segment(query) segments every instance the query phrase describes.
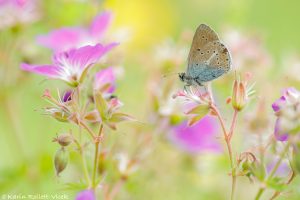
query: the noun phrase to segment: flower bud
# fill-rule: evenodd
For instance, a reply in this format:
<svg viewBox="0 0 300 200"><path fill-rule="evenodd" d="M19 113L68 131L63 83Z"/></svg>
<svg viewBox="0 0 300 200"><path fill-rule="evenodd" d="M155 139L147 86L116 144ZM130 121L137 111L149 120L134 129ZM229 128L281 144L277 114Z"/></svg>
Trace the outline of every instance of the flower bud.
<svg viewBox="0 0 300 200"><path fill-rule="evenodd" d="M54 160L55 169L56 171L56 175L59 176L59 175L66 167L68 163L69 157L68 153L63 147L59 149L56 152Z"/></svg>
<svg viewBox="0 0 300 200"><path fill-rule="evenodd" d="M236 80L234 82L233 88L232 101L232 105L235 110L240 111L244 108L247 102L247 95L245 85L244 83Z"/></svg>
<svg viewBox="0 0 300 200"><path fill-rule="evenodd" d="M51 141L56 142L58 142L62 147L67 146L72 142L72 137L68 134L62 134L58 136Z"/></svg>

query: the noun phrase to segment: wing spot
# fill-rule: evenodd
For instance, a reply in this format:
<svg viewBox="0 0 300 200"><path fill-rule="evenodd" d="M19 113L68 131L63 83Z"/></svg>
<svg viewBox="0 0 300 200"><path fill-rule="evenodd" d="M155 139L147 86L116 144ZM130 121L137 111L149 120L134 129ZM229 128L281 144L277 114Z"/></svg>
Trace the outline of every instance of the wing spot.
<svg viewBox="0 0 300 200"><path fill-rule="evenodd" d="M209 49L207 52L208 53L210 53Z"/></svg>
<svg viewBox="0 0 300 200"><path fill-rule="evenodd" d="M201 56L202 55L205 53L201 52Z"/></svg>
<svg viewBox="0 0 300 200"><path fill-rule="evenodd" d="M218 62L217 64L219 65L221 63Z"/></svg>
<svg viewBox="0 0 300 200"><path fill-rule="evenodd" d="M224 48L222 53L227 53L229 51L225 48Z"/></svg>
<svg viewBox="0 0 300 200"><path fill-rule="evenodd" d="M199 51L200 51L200 48L196 49Z"/></svg>

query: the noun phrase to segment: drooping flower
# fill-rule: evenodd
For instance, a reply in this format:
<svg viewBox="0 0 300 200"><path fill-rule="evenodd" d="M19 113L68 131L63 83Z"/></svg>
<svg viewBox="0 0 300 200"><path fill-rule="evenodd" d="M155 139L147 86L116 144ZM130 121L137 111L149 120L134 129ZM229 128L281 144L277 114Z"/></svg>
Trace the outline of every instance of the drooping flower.
<svg viewBox="0 0 300 200"><path fill-rule="evenodd" d="M112 94L115 90L115 81L116 79L114 71L112 67L108 67L108 68L100 70L95 76L94 87L95 90L98 90L102 92L102 94Z"/></svg>
<svg viewBox="0 0 300 200"><path fill-rule="evenodd" d="M284 90L282 96L273 103L272 106L274 112L277 117L275 125L274 133L277 140L282 141L283 141L287 140L288 136L288 134L294 134L299 133L300 129L300 92L296 89L292 87Z"/></svg>
<svg viewBox="0 0 300 200"><path fill-rule="evenodd" d="M73 49L65 52L55 53L53 59L53 64L47 65L31 65L25 63L21 64L21 69L46 76L49 78L58 79L62 80L75 87L82 82L89 68L91 68L94 64L98 62L98 60L110 50L118 44L112 43L105 46L98 44L94 46L90 46L90 45L82 47L77 49Z"/></svg>
<svg viewBox="0 0 300 200"><path fill-rule="evenodd" d="M76 198L74 199L77 200L96 200L95 193L94 194L93 190L87 189L89 190L84 190L77 194Z"/></svg>
<svg viewBox="0 0 300 200"><path fill-rule="evenodd" d="M42 45L55 51L65 51L74 48L78 48L82 46L89 45L93 45L99 43L102 39L104 35L110 24L112 17L112 13L108 11L105 11L100 14L96 16L90 26L86 28L82 27L66 27L55 30L45 35L39 36L37 39L38 43Z"/></svg>
<svg viewBox="0 0 300 200"><path fill-rule="evenodd" d="M214 152L216 153L221 151L221 146L218 142L216 136L217 138L220 128L217 119L208 115L204 117L193 126L188 126L186 121L172 128L172 129L169 135L170 140L176 145L183 150L187 152L195 154L195 153L208 152Z"/></svg>

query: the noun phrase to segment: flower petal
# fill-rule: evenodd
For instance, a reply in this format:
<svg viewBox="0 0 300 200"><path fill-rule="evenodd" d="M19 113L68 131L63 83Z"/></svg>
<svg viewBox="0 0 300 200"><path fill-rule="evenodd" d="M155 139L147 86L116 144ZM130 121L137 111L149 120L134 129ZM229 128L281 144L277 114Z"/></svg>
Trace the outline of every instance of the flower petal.
<svg viewBox="0 0 300 200"><path fill-rule="evenodd" d="M27 71L42 75L46 76L50 78L59 78L59 72L60 68L56 66L50 65L32 65L24 63L21 64L21 69Z"/></svg>
<svg viewBox="0 0 300 200"><path fill-rule="evenodd" d="M76 47L76 45L80 43L82 39L83 38L84 38L86 34L85 30L84 30L80 28L74 28L68 27L70 28L63 28L56 30L53 31L46 35L39 36L36 41L43 46L53 49L55 51L63 51Z"/></svg>
<svg viewBox="0 0 300 200"><path fill-rule="evenodd" d="M107 87L104 92L111 93L113 93L115 89L115 75L112 67L108 67L108 68L102 70L97 73L96 72L94 84L94 89L98 90L102 90L106 85L108 85L108 89Z"/></svg>
<svg viewBox="0 0 300 200"><path fill-rule="evenodd" d="M216 139L218 132L219 134L220 127L218 123L216 118L207 115L199 121L193 126L188 126L187 122L183 122L182 124L175 126L169 136L171 141L185 151L190 153L211 152L219 152L222 150L221 146Z"/></svg>
<svg viewBox="0 0 300 200"><path fill-rule="evenodd" d="M118 44L114 43L111 43L110 45L104 46L100 44L93 46L88 45L77 49L74 49L68 52L69 58L68 58L70 62L73 66L78 66L82 69L84 69L88 67L92 64L96 63L100 57L101 57L110 50Z"/></svg>
<svg viewBox="0 0 300 200"><path fill-rule="evenodd" d="M94 192L91 190L83 190L85 191L80 191L82 192L78 193L75 199L76 200L96 200L96 198Z"/></svg>
<svg viewBox="0 0 300 200"><path fill-rule="evenodd" d="M288 134L286 133L281 133L280 128L280 120L278 117L275 123L274 133L275 137L278 141L287 141L288 137Z"/></svg>
<svg viewBox="0 0 300 200"><path fill-rule="evenodd" d="M272 105L272 108L274 112L276 112L280 111L280 107L286 100L287 99L283 96L280 97L280 98L275 101Z"/></svg>
<svg viewBox="0 0 300 200"><path fill-rule="evenodd" d="M99 39L104 33L107 29L110 24L110 23L112 19L112 12L108 11L105 11L95 17L90 27L90 32L91 36L95 38L95 39Z"/></svg>

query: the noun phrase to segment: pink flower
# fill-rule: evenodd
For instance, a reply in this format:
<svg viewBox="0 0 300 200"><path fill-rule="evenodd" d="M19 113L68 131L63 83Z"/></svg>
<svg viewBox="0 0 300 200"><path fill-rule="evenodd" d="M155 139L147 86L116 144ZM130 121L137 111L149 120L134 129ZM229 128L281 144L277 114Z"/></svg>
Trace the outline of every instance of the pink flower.
<svg viewBox="0 0 300 200"><path fill-rule="evenodd" d="M106 93L111 94L114 92L115 88L115 76L114 71L112 67L109 67L100 71L95 75L94 88L94 89L99 90L103 93Z"/></svg>
<svg viewBox="0 0 300 200"><path fill-rule="evenodd" d="M42 45L55 51L65 51L74 48L78 48L82 46L89 45L93 45L100 42L111 21L112 17L112 13L108 11L105 11L94 18L93 22L91 23L90 27L86 28L82 27L66 27L55 30L51 32L46 35L39 36L37 39L38 43Z"/></svg>
<svg viewBox="0 0 300 200"><path fill-rule="evenodd" d="M77 195L75 199L76 200L96 200L96 198L94 192L91 190L84 190L79 193Z"/></svg>
<svg viewBox="0 0 300 200"><path fill-rule="evenodd" d="M172 130L169 135L170 140L176 145L185 151L190 153L211 152L221 152L221 147L217 140L217 136L220 131L220 128L216 118L207 115L204 117L193 126L188 126L187 122L184 122L172 128Z"/></svg>
<svg viewBox="0 0 300 200"><path fill-rule="evenodd" d="M0 0L0 29L12 27L19 24L25 24L30 23L37 20L40 16L38 8L38 2L35 0Z"/></svg>
<svg viewBox="0 0 300 200"><path fill-rule="evenodd" d="M283 95L272 104L272 107L277 117L275 125L274 132L276 139L280 141L286 141L288 138L288 134L292 134L295 132L297 133L300 127L299 128L300 120L300 92L294 88L292 87L288 88L283 91Z"/></svg>
<svg viewBox="0 0 300 200"><path fill-rule="evenodd" d="M76 86L83 81L88 69L94 64L98 62L99 58L100 58L110 50L118 44L112 43L105 46L98 44L94 46L85 46L77 49L73 49L65 52L55 53L53 59L53 64L47 65L31 65L24 63L21 64L21 69L46 76L50 78L56 79L60 79L66 82L72 86Z"/></svg>

